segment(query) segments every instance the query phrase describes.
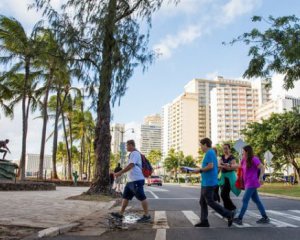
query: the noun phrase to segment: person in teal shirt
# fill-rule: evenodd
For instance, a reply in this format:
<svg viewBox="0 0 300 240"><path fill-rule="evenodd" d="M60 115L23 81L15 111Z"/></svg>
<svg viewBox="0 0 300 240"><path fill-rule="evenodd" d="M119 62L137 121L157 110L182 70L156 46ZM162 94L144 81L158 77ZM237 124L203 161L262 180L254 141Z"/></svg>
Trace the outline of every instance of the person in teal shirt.
<svg viewBox="0 0 300 240"><path fill-rule="evenodd" d="M205 138L200 141L200 146L205 155L203 159L202 166L201 168L193 170L192 172L197 173L201 173L202 178L201 187L201 196L199 201L201 208L201 221L194 226L197 227L209 227L208 216L208 206L209 206L222 216L228 219L228 227L232 226L234 216L234 212L226 209L216 202L214 201L214 197L215 189L218 184L218 162L217 157L215 152L212 148L212 142L209 138Z"/></svg>

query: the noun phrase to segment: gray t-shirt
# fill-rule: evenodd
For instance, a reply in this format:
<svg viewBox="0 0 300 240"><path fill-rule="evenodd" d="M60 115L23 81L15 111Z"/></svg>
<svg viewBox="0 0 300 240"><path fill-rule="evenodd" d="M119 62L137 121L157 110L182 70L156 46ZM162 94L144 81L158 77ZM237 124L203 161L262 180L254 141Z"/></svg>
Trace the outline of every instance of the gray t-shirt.
<svg viewBox="0 0 300 240"><path fill-rule="evenodd" d="M134 165L134 167L127 173L128 181L129 182L137 181L145 179L143 174L142 171L142 160L141 155L138 151L134 151L130 153L128 160L128 164L133 163Z"/></svg>

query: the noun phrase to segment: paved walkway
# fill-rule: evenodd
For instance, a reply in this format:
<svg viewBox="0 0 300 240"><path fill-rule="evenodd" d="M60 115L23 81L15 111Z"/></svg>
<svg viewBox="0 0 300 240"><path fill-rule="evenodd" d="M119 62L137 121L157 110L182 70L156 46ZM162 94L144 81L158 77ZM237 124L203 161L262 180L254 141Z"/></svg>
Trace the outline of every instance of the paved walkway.
<svg viewBox="0 0 300 240"><path fill-rule="evenodd" d="M22 191L16 192L0 192L0 225L9 225L22 226L46 228L60 225L75 221L92 213L104 209L107 203L99 202L95 202L66 200L67 197L78 195L87 190L89 188L81 187L57 187L57 191L36 191L26 192Z"/></svg>

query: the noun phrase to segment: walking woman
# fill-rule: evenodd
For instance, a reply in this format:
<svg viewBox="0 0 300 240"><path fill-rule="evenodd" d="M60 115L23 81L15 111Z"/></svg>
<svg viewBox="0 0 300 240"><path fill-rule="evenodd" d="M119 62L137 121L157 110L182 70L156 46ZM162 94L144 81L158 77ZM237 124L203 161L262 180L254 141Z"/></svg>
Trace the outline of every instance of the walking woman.
<svg viewBox="0 0 300 240"><path fill-rule="evenodd" d="M225 208L231 211L235 211L236 207L232 201L230 197L230 192L232 191L238 197L241 191L235 187L235 183L237 178L236 174L236 170L238 166L234 157L231 153L231 148L230 144L224 144L223 147L223 153L224 153L219 161L219 167L221 170L221 177L219 181L219 185L221 188L221 196Z"/></svg>
<svg viewBox="0 0 300 240"><path fill-rule="evenodd" d="M243 198L243 205L239 214L238 218L234 218L234 222L239 225L242 225L242 220L247 209L250 198L251 198L253 202L257 205L258 211L259 209L262 218L256 222L259 224L265 224L271 222L267 215L264 207L262 203L259 198L257 189L263 184L264 166L260 161L258 157L254 156L252 147L248 145L243 148L243 155L242 159L241 164L242 171L245 188L245 192Z"/></svg>

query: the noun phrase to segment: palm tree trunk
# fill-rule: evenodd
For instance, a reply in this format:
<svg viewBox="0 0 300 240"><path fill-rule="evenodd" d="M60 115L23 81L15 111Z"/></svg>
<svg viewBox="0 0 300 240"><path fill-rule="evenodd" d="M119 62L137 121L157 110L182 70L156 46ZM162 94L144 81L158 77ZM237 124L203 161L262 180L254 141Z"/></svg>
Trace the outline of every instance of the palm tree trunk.
<svg viewBox="0 0 300 240"><path fill-rule="evenodd" d="M43 179L44 160L45 146L46 141L46 137L48 118L48 98L52 81L52 74L50 73L49 81L48 81L46 90L43 103L43 111L42 109L43 115L43 122L42 133L41 144L40 153L39 172L39 179Z"/></svg>
<svg viewBox="0 0 300 240"><path fill-rule="evenodd" d="M68 170L67 179L70 180L72 179L72 174L71 157L70 149L69 147L68 136L66 128L64 113L65 112L61 111L62 117L63 128L65 137L65 141L67 152L67 158Z"/></svg>
<svg viewBox="0 0 300 240"><path fill-rule="evenodd" d="M91 171L91 162L90 149L88 151L88 171L87 169L88 173L88 181L90 181Z"/></svg>
<svg viewBox="0 0 300 240"><path fill-rule="evenodd" d="M97 112L97 118L95 134L95 145L96 165L97 169L96 173L95 180L90 188L88 192L96 194L97 193L104 193L108 194L110 191L110 182L109 175L111 143L110 125L111 115L110 103L111 97L111 92L113 73L113 66L112 62L115 43L114 35L115 29L116 7L116 0L110 0L109 2L107 15L104 21L104 36L103 49L102 56L103 62L101 66L100 76L101 82L99 89Z"/></svg>
<svg viewBox="0 0 300 240"><path fill-rule="evenodd" d="M22 104L22 146L20 164L20 179L21 181L25 180L25 174L26 168L25 170L26 162L26 151L27 139L28 119L28 113L30 102L30 98L28 101L28 106L26 106L26 98L28 89L28 85L30 70L30 60L26 59L25 69L25 73L23 89Z"/></svg>
<svg viewBox="0 0 300 240"><path fill-rule="evenodd" d="M53 144L52 162L53 168L53 177L54 179L58 179L56 164L57 164L57 151L58 133L58 124L60 113L59 100L61 96L60 95L60 91L58 88L57 92L56 107L55 120L54 127Z"/></svg>
<svg viewBox="0 0 300 240"><path fill-rule="evenodd" d="M69 152L70 156L68 164L69 164L68 167L69 171L68 175L69 179L72 179L72 160L73 156L72 152L73 144L73 140L72 125L72 120L69 118L68 117L69 127L70 143Z"/></svg>

